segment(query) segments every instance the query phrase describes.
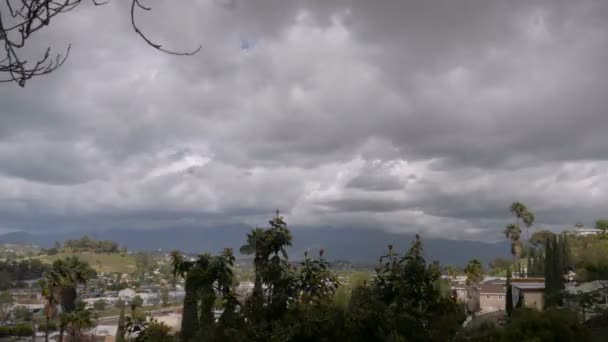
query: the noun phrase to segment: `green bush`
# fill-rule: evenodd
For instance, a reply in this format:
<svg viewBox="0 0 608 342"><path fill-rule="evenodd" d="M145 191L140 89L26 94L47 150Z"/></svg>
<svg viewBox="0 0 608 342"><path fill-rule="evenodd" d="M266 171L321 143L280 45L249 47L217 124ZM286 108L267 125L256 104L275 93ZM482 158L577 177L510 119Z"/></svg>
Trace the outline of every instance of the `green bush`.
<svg viewBox="0 0 608 342"><path fill-rule="evenodd" d="M24 324L18 324L14 326L0 326L0 337L18 336L23 337L32 336L33 334L33 329L30 325Z"/></svg>

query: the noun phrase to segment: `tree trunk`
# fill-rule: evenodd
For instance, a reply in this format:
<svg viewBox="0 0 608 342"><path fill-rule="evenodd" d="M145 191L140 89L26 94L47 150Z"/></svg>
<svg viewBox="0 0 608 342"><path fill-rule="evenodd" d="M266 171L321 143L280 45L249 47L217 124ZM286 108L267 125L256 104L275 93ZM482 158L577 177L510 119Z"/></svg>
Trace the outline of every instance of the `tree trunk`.
<svg viewBox="0 0 608 342"><path fill-rule="evenodd" d="M62 323L60 326L59 334L59 338L58 342L63 342L63 338L65 327Z"/></svg>
<svg viewBox="0 0 608 342"><path fill-rule="evenodd" d="M47 312L45 316L45 336L44 341L47 342L49 341L49 325L50 319L49 315L49 311L47 308Z"/></svg>
<svg viewBox="0 0 608 342"><path fill-rule="evenodd" d="M76 288L72 286L68 286L70 287L66 287L61 290L61 299L62 311L68 313L68 312L72 312L75 308L75 303L77 295Z"/></svg>

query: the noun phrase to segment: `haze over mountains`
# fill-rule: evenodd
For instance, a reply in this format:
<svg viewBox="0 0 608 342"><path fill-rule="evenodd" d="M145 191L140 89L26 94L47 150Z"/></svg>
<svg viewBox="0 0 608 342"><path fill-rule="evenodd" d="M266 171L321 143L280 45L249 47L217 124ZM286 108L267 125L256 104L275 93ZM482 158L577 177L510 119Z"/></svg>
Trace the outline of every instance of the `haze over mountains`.
<svg viewBox="0 0 608 342"><path fill-rule="evenodd" d="M176 249L186 252L218 252L227 247L232 248L237 251L244 242L247 233L251 228L245 225L220 226L219 227L163 229L153 230L136 230L124 229L100 231L41 234L17 232L0 235L0 243L28 243L46 247L52 246L55 241L78 238L87 235L97 239L116 241L132 250L151 250L162 249L167 251ZM386 250L386 246L390 243L400 252L405 251L415 235L390 233L373 229L331 228L300 228L292 230L294 246L289 250L291 259L297 260L301 258L306 250L324 249L328 258L332 260L346 260L365 263L374 263ZM497 257L509 258L509 248L507 242L490 243L464 240L453 240L423 237L427 260L438 260L441 264L464 265L469 259L478 258L485 263Z"/></svg>

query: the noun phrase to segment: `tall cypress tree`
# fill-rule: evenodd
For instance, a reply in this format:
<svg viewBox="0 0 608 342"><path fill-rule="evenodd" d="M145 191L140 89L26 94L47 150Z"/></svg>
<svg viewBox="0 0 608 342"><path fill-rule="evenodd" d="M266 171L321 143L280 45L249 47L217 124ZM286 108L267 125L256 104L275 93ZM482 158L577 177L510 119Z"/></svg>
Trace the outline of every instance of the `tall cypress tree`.
<svg viewBox="0 0 608 342"><path fill-rule="evenodd" d="M572 260L571 256L569 243L567 234L564 233L562 236L562 267L565 271L570 269L572 265Z"/></svg>
<svg viewBox="0 0 608 342"><path fill-rule="evenodd" d="M554 271L553 265L552 240L548 238L545 245L545 258L544 262L545 286L545 295L549 295L552 291L553 285L554 284L553 279L553 269Z"/></svg>
<svg viewBox="0 0 608 342"><path fill-rule="evenodd" d="M553 270L552 274L553 278L552 281L554 282L553 287L554 291L558 292L564 288L563 269L563 260L561 242L558 236L554 235L553 240L553 248L552 253L553 251Z"/></svg>
<svg viewBox="0 0 608 342"><path fill-rule="evenodd" d="M199 287L200 269L194 268L187 273L185 283L185 295L183 307L181 330L181 337L184 342L193 341L199 329L199 314L198 310L199 292Z"/></svg>
<svg viewBox="0 0 608 342"><path fill-rule="evenodd" d="M510 267L507 270L507 278L506 285L507 289L506 290L506 301L505 306L508 317L509 315L510 317L513 310L513 298L511 282L512 273Z"/></svg>

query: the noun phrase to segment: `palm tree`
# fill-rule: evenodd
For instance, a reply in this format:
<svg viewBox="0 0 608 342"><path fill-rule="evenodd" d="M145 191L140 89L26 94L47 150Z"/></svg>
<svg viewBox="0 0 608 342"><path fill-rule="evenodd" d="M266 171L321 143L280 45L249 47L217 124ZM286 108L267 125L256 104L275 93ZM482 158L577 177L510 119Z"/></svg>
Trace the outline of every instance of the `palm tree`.
<svg viewBox="0 0 608 342"><path fill-rule="evenodd" d="M520 227L520 220L526 226L527 230L533 225L535 220L535 216L525 205L520 202L515 202L511 204L510 211L512 213L516 216L517 221L516 225ZM529 236L529 230L528 233Z"/></svg>
<svg viewBox="0 0 608 342"><path fill-rule="evenodd" d="M240 247L240 253L242 254L249 255L254 254L254 279L253 298L262 298L262 285L261 270L264 264L265 259L263 253L264 248L266 244L265 242L266 236L264 229L256 228L247 234L247 240L246 244Z"/></svg>
<svg viewBox="0 0 608 342"><path fill-rule="evenodd" d="M57 312L57 306L59 303L59 295L58 290L60 286L60 278L57 273L51 272L45 273L45 278L40 281L39 283L41 290L42 295L45 299L45 306L44 310L45 314L45 342L48 342L49 338L49 325L52 318L56 316Z"/></svg>
<svg viewBox="0 0 608 342"><path fill-rule="evenodd" d="M283 218L277 209L276 215L273 219L269 221L270 227L267 229L257 228L252 230L247 236L247 243L240 248L241 254L254 254L254 289L249 301L250 313L251 319L260 319L259 313L264 304L264 298L268 298L269 302L273 301L273 296L275 284L281 277L281 273L276 271L286 269L281 264L287 264L287 254L286 247L291 246L292 236ZM262 285L266 285L265 291Z"/></svg>
<svg viewBox="0 0 608 342"><path fill-rule="evenodd" d="M59 341L62 342L66 326L66 315L70 313L76 309L77 289L78 285L86 285L88 279L92 277L96 272L87 263L82 261L76 257L66 257L68 258L56 260L53 264L49 276L53 283L53 287L58 291L63 314L59 329Z"/></svg>
<svg viewBox="0 0 608 342"><path fill-rule="evenodd" d="M82 335L83 331L94 326L94 315L92 310L85 308L84 304L80 303L73 311L66 313L62 313L62 322L68 329L70 341L78 341L82 340Z"/></svg>
<svg viewBox="0 0 608 342"><path fill-rule="evenodd" d="M513 256L514 266L517 261L517 258L521 250L521 245L520 241L521 233L521 229L518 225L514 224L510 224L505 227L504 233L506 238L510 239L511 243L511 253Z"/></svg>

